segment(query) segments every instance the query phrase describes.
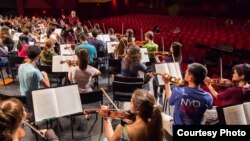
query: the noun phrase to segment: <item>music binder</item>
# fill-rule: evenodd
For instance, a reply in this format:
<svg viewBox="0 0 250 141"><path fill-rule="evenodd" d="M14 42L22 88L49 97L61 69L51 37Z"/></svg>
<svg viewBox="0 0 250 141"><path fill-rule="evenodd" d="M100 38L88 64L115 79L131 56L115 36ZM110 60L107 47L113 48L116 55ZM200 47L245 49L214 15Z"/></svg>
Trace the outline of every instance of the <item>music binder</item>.
<svg viewBox="0 0 250 141"><path fill-rule="evenodd" d="M219 121L219 124L234 125L250 125L250 102L243 102L245 103L234 105L230 105L226 106L216 107L217 112Z"/></svg>
<svg viewBox="0 0 250 141"><path fill-rule="evenodd" d="M113 41L114 42L109 41L107 43L106 41L107 50L108 54L113 53L114 53L115 46L119 44L119 42Z"/></svg>
<svg viewBox="0 0 250 141"><path fill-rule="evenodd" d="M155 69L156 73L168 73L170 76L178 78L183 79L182 76L179 62L168 62L170 63L165 63L155 64ZM162 77L161 75L157 75L156 78L158 82L158 86L159 84L160 86L165 84L163 80L162 81Z"/></svg>
<svg viewBox="0 0 250 141"><path fill-rule="evenodd" d="M77 83L73 85L70 85L52 88L47 88L43 89L35 90L31 92L31 96L33 105L34 113L35 120L36 122L44 120L44 119L57 118L77 113L82 112L82 107Z"/></svg>

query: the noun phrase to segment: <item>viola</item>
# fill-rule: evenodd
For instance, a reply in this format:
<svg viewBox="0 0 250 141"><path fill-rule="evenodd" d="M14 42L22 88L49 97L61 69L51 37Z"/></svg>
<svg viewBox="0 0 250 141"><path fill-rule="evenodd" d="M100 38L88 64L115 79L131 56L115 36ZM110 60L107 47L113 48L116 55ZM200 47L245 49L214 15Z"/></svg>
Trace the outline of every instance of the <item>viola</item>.
<svg viewBox="0 0 250 141"><path fill-rule="evenodd" d="M134 114L129 113L121 110L118 111L114 109L85 109L84 112L84 114L88 114L99 113L102 117L109 118L127 119L132 120L134 119Z"/></svg>
<svg viewBox="0 0 250 141"><path fill-rule="evenodd" d="M78 66L79 64L78 60L64 60L66 61L61 60L60 63L61 64L67 63L69 66Z"/></svg>

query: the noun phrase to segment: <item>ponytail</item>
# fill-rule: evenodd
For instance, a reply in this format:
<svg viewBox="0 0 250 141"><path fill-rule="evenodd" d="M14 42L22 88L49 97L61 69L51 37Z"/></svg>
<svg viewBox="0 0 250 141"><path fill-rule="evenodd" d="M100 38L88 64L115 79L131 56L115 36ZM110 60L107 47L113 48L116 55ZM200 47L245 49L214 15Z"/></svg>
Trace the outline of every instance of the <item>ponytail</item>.
<svg viewBox="0 0 250 141"><path fill-rule="evenodd" d="M77 54L79 61L79 67L81 70L85 70L87 68L88 62L88 51L85 49L80 49Z"/></svg>
<svg viewBox="0 0 250 141"><path fill-rule="evenodd" d="M162 141L163 139L163 126L161 112L159 108L160 107L154 106L154 109L153 109L150 121L149 121L147 129L148 141L154 141L152 140L158 141Z"/></svg>

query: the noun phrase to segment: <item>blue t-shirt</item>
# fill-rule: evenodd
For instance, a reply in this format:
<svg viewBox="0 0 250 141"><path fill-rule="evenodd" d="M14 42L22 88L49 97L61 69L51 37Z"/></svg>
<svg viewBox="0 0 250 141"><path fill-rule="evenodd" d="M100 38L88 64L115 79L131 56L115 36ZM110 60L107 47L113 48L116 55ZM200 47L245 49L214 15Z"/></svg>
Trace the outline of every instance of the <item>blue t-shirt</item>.
<svg viewBox="0 0 250 141"><path fill-rule="evenodd" d="M175 106L173 118L174 118L174 124L181 125L188 125L193 124L197 125L201 124L202 117L205 111L210 108L212 107L212 97L210 93L206 92L202 89L200 87L196 88L193 88L185 86L183 87L177 87L173 88L171 97L169 99L169 104Z"/></svg>
<svg viewBox="0 0 250 141"><path fill-rule="evenodd" d="M40 82L43 78L42 73L36 68L31 64L27 63L23 64L22 64L19 66L18 73L20 85L20 91L21 95L26 95L26 92L40 88Z"/></svg>
<svg viewBox="0 0 250 141"><path fill-rule="evenodd" d="M75 50L76 54L80 49L86 49L88 51L89 57L89 63L92 63L94 59L95 53L96 55L96 50L95 46L91 45L87 43L83 43L83 44L76 46Z"/></svg>

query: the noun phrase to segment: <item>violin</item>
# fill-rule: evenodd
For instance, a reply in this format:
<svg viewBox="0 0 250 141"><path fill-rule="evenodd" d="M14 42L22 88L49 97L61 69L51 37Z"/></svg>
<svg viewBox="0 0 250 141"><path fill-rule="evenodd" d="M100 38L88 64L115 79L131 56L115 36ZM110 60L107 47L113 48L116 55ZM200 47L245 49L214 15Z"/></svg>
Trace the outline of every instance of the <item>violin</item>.
<svg viewBox="0 0 250 141"><path fill-rule="evenodd" d="M212 84L210 85L215 86L228 87L232 87L234 84L231 80L227 79L213 78L206 77L204 81L204 83L208 84Z"/></svg>
<svg viewBox="0 0 250 141"><path fill-rule="evenodd" d="M98 113L103 117L107 118L122 119L126 119L133 120L134 118L134 114L129 113L121 110L118 111L114 109L85 109L84 112L84 114L89 114Z"/></svg>
<svg viewBox="0 0 250 141"><path fill-rule="evenodd" d="M24 128L20 127L19 127L17 131L17 134L18 138L23 138L25 135L26 134Z"/></svg>
<svg viewBox="0 0 250 141"><path fill-rule="evenodd" d="M68 60L68 59L64 61L62 60L61 59L60 64L62 64L66 63L70 66L78 66L79 64L78 60Z"/></svg>
<svg viewBox="0 0 250 141"><path fill-rule="evenodd" d="M168 80L174 84L174 85L183 86L187 84L188 83L184 80L183 79L172 76L171 76L168 78L165 79L170 79ZM163 77L163 74L161 73L152 73L155 75L162 75Z"/></svg>
<svg viewBox="0 0 250 141"><path fill-rule="evenodd" d="M135 44L140 47L141 47L149 42L147 41L135 41Z"/></svg>
<svg viewBox="0 0 250 141"><path fill-rule="evenodd" d="M173 54L171 52L161 51L156 51L152 52L145 52L145 55L151 54L158 55L162 55L171 56Z"/></svg>

